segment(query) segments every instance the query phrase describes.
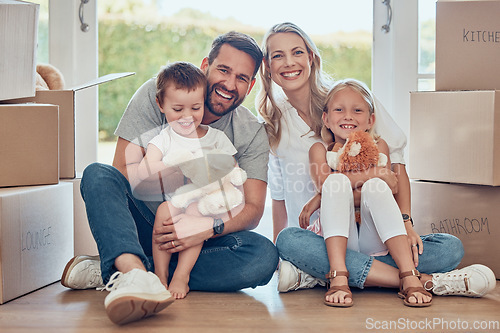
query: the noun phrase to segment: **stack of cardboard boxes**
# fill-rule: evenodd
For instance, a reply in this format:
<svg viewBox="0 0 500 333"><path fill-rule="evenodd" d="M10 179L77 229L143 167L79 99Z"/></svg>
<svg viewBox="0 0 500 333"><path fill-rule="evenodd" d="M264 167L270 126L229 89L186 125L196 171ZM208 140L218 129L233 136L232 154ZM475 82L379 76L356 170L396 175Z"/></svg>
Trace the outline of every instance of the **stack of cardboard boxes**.
<svg viewBox="0 0 500 333"><path fill-rule="evenodd" d="M89 229L83 201L79 190L81 170L77 170L75 161L82 153L78 148L83 141L91 141L96 144L96 139L75 126L75 115L89 110L79 110L80 100L86 96L82 93L101 83L133 74L129 73L108 75L71 89L55 91L35 91L36 52L39 5L22 1L0 0L0 284L0 304L59 280L66 263L75 254L97 254L97 248Z"/></svg>
<svg viewBox="0 0 500 333"><path fill-rule="evenodd" d="M412 214L417 232L424 234L444 232L457 236L463 243L466 252L461 266L477 263L482 263L493 269L496 275L500 277L500 259L496 255L500 248L500 140L500 1L447 1L439 0L436 5L436 91L411 93L410 140L410 172L412 195Z"/></svg>

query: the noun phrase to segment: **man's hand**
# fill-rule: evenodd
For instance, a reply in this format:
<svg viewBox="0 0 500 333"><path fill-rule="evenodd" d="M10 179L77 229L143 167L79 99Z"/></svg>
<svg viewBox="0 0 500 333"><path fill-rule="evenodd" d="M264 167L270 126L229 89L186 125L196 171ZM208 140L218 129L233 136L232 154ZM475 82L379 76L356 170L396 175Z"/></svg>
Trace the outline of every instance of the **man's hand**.
<svg viewBox="0 0 500 333"><path fill-rule="evenodd" d="M202 243L207 239L213 236L213 218L209 217L197 216L185 214L180 214L164 221L162 226L153 230L154 240L161 250L165 250L171 253L179 252L191 247Z"/></svg>

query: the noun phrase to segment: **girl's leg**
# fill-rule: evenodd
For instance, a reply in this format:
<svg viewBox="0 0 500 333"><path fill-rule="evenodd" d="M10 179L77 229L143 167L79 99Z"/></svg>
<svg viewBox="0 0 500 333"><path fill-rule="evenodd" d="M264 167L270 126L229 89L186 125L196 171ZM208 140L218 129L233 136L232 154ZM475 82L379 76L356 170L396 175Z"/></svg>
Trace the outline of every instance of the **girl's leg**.
<svg viewBox="0 0 500 333"><path fill-rule="evenodd" d="M169 265L171 257L171 254L166 251L161 250L154 242L154 236L153 234L152 247L152 251L154 264L155 274L159 277L161 282L168 288L169 269ZM153 230L162 226L163 222L171 217L176 215L180 213L180 209L176 208L169 202L165 200L158 208L155 216L155 220Z"/></svg>
<svg viewBox="0 0 500 333"><path fill-rule="evenodd" d="M365 248L363 250L375 252L380 251L381 247L380 241L384 243L399 269L400 273L411 272L415 269L412 257L400 211L390 189L385 182L377 178L373 178L364 184L361 191L362 195L361 200L361 213L362 219L360 233L360 242ZM417 275L412 275L402 278L401 285L403 290L410 288L418 288L423 286ZM430 303L431 297L422 292L416 291L408 298L408 302L413 304L418 303Z"/></svg>
<svg viewBox="0 0 500 333"><path fill-rule="evenodd" d="M415 269L410 248L409 249L407 237L405 234L388 239L385 243L389 249L391 255L398 266L400 273L409 272L413 271ZM417 275L411 275L406 277L402 278L401 287L404 291L409 288L420 288L424 286ZM429 294L425 294L422 292L416 291L408 298L408 302L413 304L417 303L421 304L430 303L433 297Z"/></svg>
<svg viewBox="0 0 500 333"><path fill-rule="evenodd" d="M332 174L325 181L322 188L320 221L322 226L330 266L329 277L330 288L325 295L325 304L335 306L352 305L352 295L348 287L348 277L346 263L346 250L348 246L348 239L353 244L349 247L356 247L358 243L351 240L357 240L357 231L355 230L354 205L353 193L349 179L344 174ZM345 274L346 275L337 275L337 273Z"/></svg>
<svg viewBox="0 0 500 333"><path fill-rule="evenodd" d="M190 289L188 285L190 277L190 274L198 258L203 245L204 244L199 244L199 245L191 247L179 252L178 258L178 262L168 289L176 299L185 298ZM193 215L200 215L200 214L197 208L197 202L195 202L186 207L186 214ZM168 263L165 268L168 273ZM155 268L156 266L156 258L155 260ZM159 252L165 252L164 250Z"/></svg>
<svg viewBox="0 0 500 333"><path fill-rule="evenodd" d="M332 292L328 291L325 296L325 302L333 304L352 304L352 294L344 290L340 290L331 287L337 287L348 286L348 275L335 275L339 272L348 272L345 261L347 245L347 237L339 236L328 237L325 241L330 265L330 274L334 273L334 277L329 278L330 288L337 291Z"/></svg>

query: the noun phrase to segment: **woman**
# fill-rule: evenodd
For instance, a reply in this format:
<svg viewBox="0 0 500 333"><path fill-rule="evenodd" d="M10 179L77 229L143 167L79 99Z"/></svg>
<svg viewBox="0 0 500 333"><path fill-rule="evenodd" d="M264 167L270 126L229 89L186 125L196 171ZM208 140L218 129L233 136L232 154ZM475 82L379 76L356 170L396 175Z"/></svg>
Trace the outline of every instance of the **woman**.
<svg viewBox="0 0 500 333"><path fill-rule="evenodd" d="M289 291L324 283L324 277L329 271L329 263L324 239L310 231L298 228L300 213L310 216L312 222L317 216L317 212L311 216L309 200L313 198L316 192L310 177L308 151L312 144L321 140L313 135L322 124L321 117L326 95L331 84L321 67L321 58L313 41L296 25L287 22L273 26L264 37L262 47L264 58L260 71L262 86L257 102L260 115L264 119L271 147L268 184L271 192L274 233L274 240L283 261L280 266L278 291ZM458 238L447 234L435 234L419 237L412 227L410 205L410 185L404 166L403 154L406 138L395 124L379 124L390 117L386 114L377 115L380 121L376 131L387 140L394 172L384 168L371 168L371 172L348 175L355 189L371 178L378 177L385 181L396 194L397 201L406 221L405 225L416 268L422 273L422 284L437 295L443 289L449 290L448 285L444 286L444 275L428 275L437 272L448 272L455 268L463 257L463 246ZM346 264L350 273L349 285L361 288L368 286L399 287L399 275L394 260L388 255L375 258L361 253L347 250ZM466 272L470 275L479 276L479 272ZM413 299L412 302L422 302L422 299ZM465 280L460 280L458 284L464 284Z"/></svg>

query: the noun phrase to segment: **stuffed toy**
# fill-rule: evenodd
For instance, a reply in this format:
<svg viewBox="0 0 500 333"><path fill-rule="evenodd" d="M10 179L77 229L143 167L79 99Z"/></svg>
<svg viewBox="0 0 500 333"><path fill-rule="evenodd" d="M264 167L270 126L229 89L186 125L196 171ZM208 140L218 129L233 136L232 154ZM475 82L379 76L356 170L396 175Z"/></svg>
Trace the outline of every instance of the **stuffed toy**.
<svg viewBox="0 0 500 333"><path fill-rule="evenodd" d="M38 64L36 67L36 90L60 90L64 89L65 82L62 73L58 69L53 66L49 64Z"/></svg>
<svg viewBox="0 0 500 333"><path fill-rule="evenodd" d="M339 144L335 144L331 150L327 152L327 160L328 164L332 169L340 172L357 171L362 171L374 166L386 166L388 160L386 155L382 153L379 153L378 147L369 133L361 131L350 133L343 147Z"/></svg>
<svg viewBox="0 0 500 333"><path fill-rule="evenodd" d="M171 199L171 204L178 208L185 208L191 203L197 201L199 213L206 216L222 214L227 212L243 202L243 193L235 186L241 186L247 179L245 171L235 165L233 156L217 150L213 150L205 153L203 157L195 159L191 153L187 151L180 152L175 154L169 155L168 161L164 160L167 165L178 165L185 177L189 178L192 183L184 185L177 189Z"/></svg>

